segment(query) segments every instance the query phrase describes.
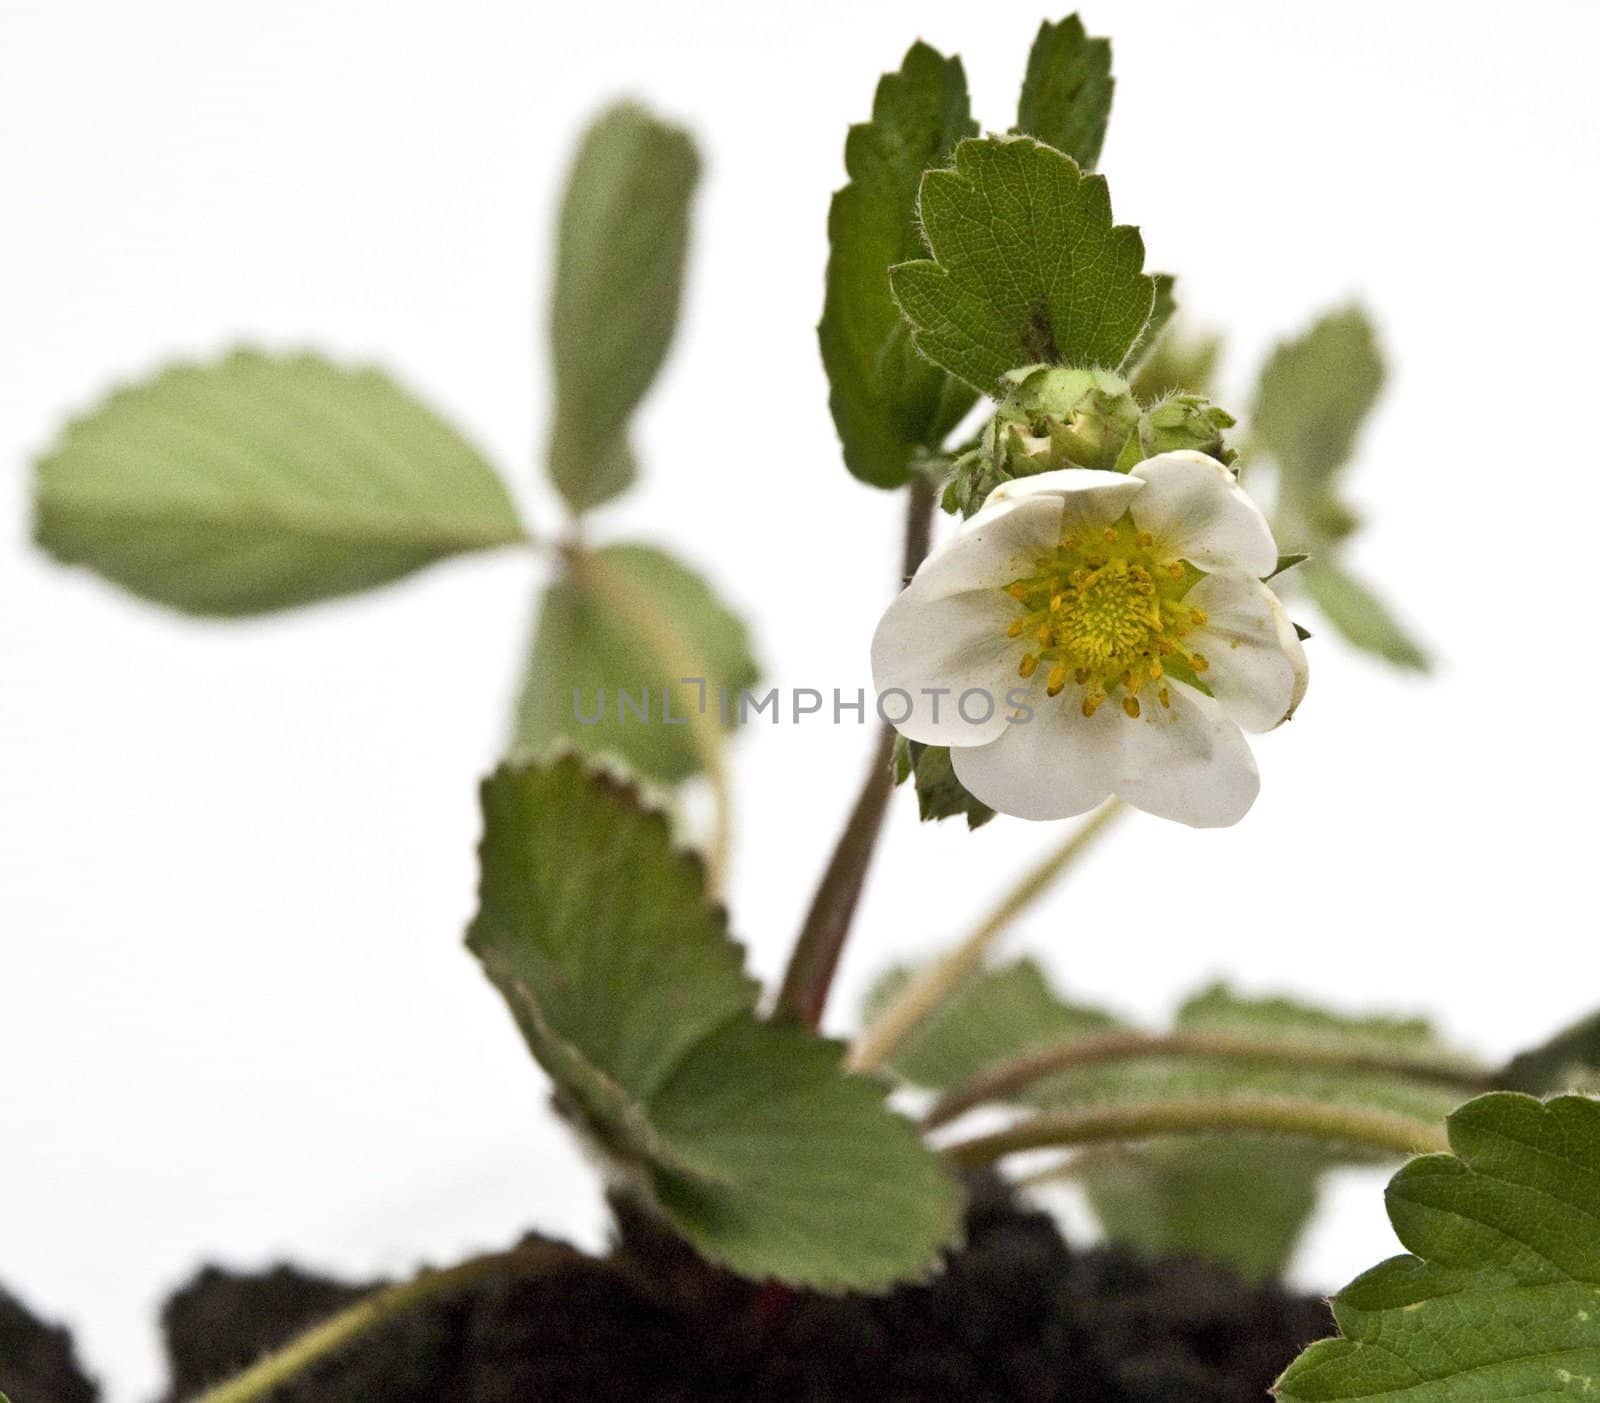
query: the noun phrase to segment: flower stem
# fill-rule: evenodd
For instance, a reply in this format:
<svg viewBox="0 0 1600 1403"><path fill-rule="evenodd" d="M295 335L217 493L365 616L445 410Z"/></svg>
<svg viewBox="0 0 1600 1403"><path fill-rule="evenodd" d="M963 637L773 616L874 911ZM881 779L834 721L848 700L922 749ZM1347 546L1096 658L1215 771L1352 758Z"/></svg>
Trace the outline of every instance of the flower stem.
<svg viewBox="0 0 1600 1403"><path fill-rule="evenodd" d="M377 1291L300 1334L241 1373L197 1396L191 1403L246 1403L263 1397L375 1327L431 1299L458 1290L491 1276L538 1274L580 1259L576 1250L559 1243L533 1243L506 1252L482 1256L443 1270L427 1271L410 1281Z"/></svg>
<svg viewBox="0 0 1600 1403"><path fill-rule="evenodd" d="M818 1026L871 862L893 787L892 769L893 729L883 725L864 782L815 892L791 956L774 1005L773 1018L799 1021L813 1028ZM902 569L903 580L913 575L928 552L935 488L921 474L913 477L908 496Z"/></svg>
<svg viewBox="0 0 1600 1403"><path fill-rule="evenodd" d="M858 1039L849 1059L853 1071L870 1072L881 1068L916 1030L939 1009L981 963L991 945L1007 926L1068 870L1125 807L1113 797L1075 828L1061 845L1049 853L1010 890L966 939L913 977Z"/></svg>
<svg viewBox="0 0 1600 1403"><path fill-rule="evenodd" d="M1181 1032L1165 1035L1117 1033L1080 1039L993 1065L938 1100L923 1119L924 1129L935 1129L984 1102L1006 1100L1046 1077L1102 1063L1174 1058L1234 1061L1258 1066L1335 1071L1356 1074L1376 1074L1456 1088L1468 1097L1490 1089L1490 1077L1472 1067L1444 1059L1355 1051L1310 1043L1198 1032Z"/></svg>
<svg viewBox="0 0 1600 1403"><path fill-rule="evenodd" d="M1286 1136L1358 1146L1387 1154L1407 1155L1449 1151L1448 1140L1443 1125L1394 1112L1297 1098L1227 1099L1203 1101L1164 1101L1047 1112L992 1133L974 1137L946 1147L945 1152L958 1164L990 1164L1012 1153L1037 1149L1174 1136L1242 1132Z"/></svg>
<svg viewBox="0 0 1600 1403"><path fill-rule="evenodd" d="M604 557L569 542L564 554L572 574L619 616L628 618L638 629L663 670L689 680L702 677L710 685L706 665L684 633L657 604L654 598L623 572L613 567ZM705 705L690 706L686 719L712 795L714 815L713 826L705 854L708 890L715 899L726 887L733 827L733 804L725 734L716 710Z"/></svg>

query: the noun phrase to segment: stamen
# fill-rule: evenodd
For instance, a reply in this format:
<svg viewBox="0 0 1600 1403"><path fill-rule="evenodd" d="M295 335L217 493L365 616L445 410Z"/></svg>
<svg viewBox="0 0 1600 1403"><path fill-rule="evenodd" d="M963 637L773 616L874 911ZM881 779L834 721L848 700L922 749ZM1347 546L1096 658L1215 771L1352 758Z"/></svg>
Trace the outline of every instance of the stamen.
<svg viewBox="0 0 1600 1403"><path fill-rule="evenodd" d="M1202 654L1198 653L1194 653L1190 655L1189 661L1191 666L1196 673L1203 673L1209 668L1209 660Z"/></svg>
<svg viewBox="0 0 1600 1403"><path fill-rule="evenodd" d="M1007 636L1011 638L1019 638L1024 631L1026 626L1026 620L1021 617L1011 622L1007 629Z"/></svg>
<svg viewBox="0 0 1600 1403"><path fill-rule="evenodd" d="M1122 707L1126 715L1131 719L1137 719L1141 712L1140 704L1136 696L1128 695L1123 698Z"/></svg>
<svg viewBox="0 0 1600 1403"><path fill-rule="evenodd" d="M1141 549L1148 549L1154 545L1155 538L1152 533L1146 530L1142 530L1136 533L1135 542Z"/></svg>
<svg viewBox="0 0 1600 1403"><path fill-rule="evenodd" d="M1103 693L1090 693L1085 696L1082 703L1082 713L1085 718L1092 718L1107 698Z"/></svg>
<svg viewBox="0 0 1600 1403"><path fill-rule="evenodd" d="M1063 664L1057 663L1052 669L1047 680L1047 695L1053 697L1059 694L1065 686L1067 671Z"/></svg>
<svg viewBox="0 0 1600 1403"><path fill-rule="evenodd" d="M1019 675L1025 679L1032 677L1038 665L1038 659L1033 653L1027 653L1022 658L1018 668Z"/></svg>

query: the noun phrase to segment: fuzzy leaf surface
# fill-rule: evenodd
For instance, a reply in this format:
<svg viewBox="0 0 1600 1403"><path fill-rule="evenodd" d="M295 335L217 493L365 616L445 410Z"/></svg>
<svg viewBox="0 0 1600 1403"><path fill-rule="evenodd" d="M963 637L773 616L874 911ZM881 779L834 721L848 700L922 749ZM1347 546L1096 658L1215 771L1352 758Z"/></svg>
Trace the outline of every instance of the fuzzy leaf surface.
<svg viewBox="0 0 1600 1403"><path fill-rule="evenodd" d="M973 403L973 392L918 354L889 289L889 266L918 256L923 249L915 208L923 171L947 162L956 142L974 133L962 63L918 42L907 52L900 71L882 76L876 91L871 121L851 127L844 154L850 181L832 197L828 223L830 248L823 315L817 333L830 388L830 407L849 470L859 479L889 489L907 482L915 456L936 449Z"/></svg>
<svg viewBox="0 0 1600 1403"><path fill-rule="evenodd" d="M959 1195L953 1182L907 1121L887 1109L880 1086L841 1071L839 1046L796 1026L764 1023L755 1018L756 987L743 971L742 949L728 936L724 911L707 899L699 860L673 848L666 816L643 807L632 789L588 772L570 755L547 766L505 766L484 784L480 908L467 940L508 1004L531 1050L597 1140L645 1185L668 1218L701 1252L739 1272L827 1289L875 1289L928 1272L955 1231Z"/></svg>
<svg viewBox="0 0 1600 1403"><path fill-rule="evenodd" d="M193 615L245 615L287 608L384 584L450 555L518 543L524 533L504 485L479 452L448 424L377 370L342 368L313 355L279 356L241 349L212 364L174 364L147 380L117 390L69 427L36 469L35 532L38 544L63 563L85 565L135 594Z"/></svg>
<svg viewBox="0 0 1600 1403"><path fill-rule="evenodd" d="M589 754L617 757L639 776L674 784L698 772L704 761L691 722L703 699L699 686L681 684L681 677L705 678L705 712L732 727L739 714L739 689L753 687L759 674L745 624L700 575L663 550L640 544L615 544L593 552L597 565L634 601L628 604L605 594L590 575L566 573L551 583L545 593L518 706L513 751L537 757L560 739ZM622 704L621 692L646 706L647 721Z"/></svg>
<svg viewBox="0 0 1600 1403"><path fill-rule="evenodd" d="M1359 1277L1334 1298L1333 1307L1343 1338L1314 1343L1279 1379L1274 1392L1283 1403L1490 1403L1511 1399L1540 1403L1591 1397L1600 1386L1600 1102L1570 1095L1547 1102L1505 1091L1474 1099L1448 1118L1451 1154L1414 1158L1391 1179L1385 1198L1391 1223L1409 1254L1392 1258Z"/></svg>
<svg viewBox="0 0 1600 1403"><path fill-rule="evenodd" d="M547 461L556 486L574 510L583 511L616 496L630 484L637 470L628 435L630 420L665 358L677 320L689 234L690 206L699 175L699 161L689 136L632 103L621 103L602 113L582 137L560 210L550 328L556 401Z"/></svg>
<svg viewBox="0 0 1600 1403"><path fill-rule="evenodd" d="M1026 136L969 139L956 146L954 169L929 171L922 180L918 209L932 258L901 264L891 270L891 285L921 353L980 391L996 395L1005 371L1040 362L1115 369L1123 364L1151 319L1156 281L1142 271L1144 248L1136 228L1113 225L1108 191L1103 177L1086 174L1067 156Z"/></svg>

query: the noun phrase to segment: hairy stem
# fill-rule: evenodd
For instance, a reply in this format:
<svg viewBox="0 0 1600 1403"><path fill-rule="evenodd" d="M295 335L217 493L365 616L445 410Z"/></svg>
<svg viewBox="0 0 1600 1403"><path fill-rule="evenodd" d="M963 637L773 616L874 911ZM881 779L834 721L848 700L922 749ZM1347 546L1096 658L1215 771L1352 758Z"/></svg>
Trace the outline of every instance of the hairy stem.
<svg viewBox="0 0 1600 1403"><path fill-rule="evenodd" d="M1386 1154L1407 1156L1418 1153L1449 1152L1444 1125L1394 1112L1295 1098L1264 1097L1249 1099L1188 1100L1096 1107L1043 1113L993 1133L977 1136L946 1147L946 1152L957 1164L985 1164L1027 1150L1177 1136L1240 1132L1286 1136L1358 1146Z"/></svg>
<svg viewBox="0 0 1600 1403"><path fill-rule="evenodd" d="M882 1067L915 1031L941 1007L981 963L991 945L1010 923L1063 875L1123 810L1122 801L1112 798L1076 827L1062 844L1050 852L1015 885L964 940L931 965L914 975L858 1039L849 1059L853 1070L870 1072Z"/></svg>
<svg viewBox="0 0 1600 1403"><path fill-rule="evenodd" d="M456 1291L492 1276L538 1274L580 1259L580 1253L559 1243L539 1243L473 1259L444 1270L424 1272L413 1280L378 1291L303 1332L244 1371L197 1396L191 1403L249 1403L266 1395L377 1326L432 1299Z"/></svg>
<svg viewBox="0 0 1600 1403"><path fill-rule="evenodd" d="M793 950L773 1009L774 1018L796 1020L814 1028L819 1025L872 858L893 787L891 765L895 732L886 725L881 728L866 777L818 885ZM910 579L928 552L935 489L919 474L909 488L902 568L902 579Z"/></svg>
<svg viewBox="0 0 1600 1403"><path fill-rule="evenodd" d="M684 682L702 678L705 688L711 685L706 665L679 627L633 579L611 565L604 557L570 544L564 553L572 574L615 613L632 621L664 671ZM726 735L715 707L691 703L686 719L712 795L714 819L705 855L708 889L714 898L724 891L728 873L733 827L733 799L727 757Z"/></svg>
<svg viewBox="0 0 1600 1403"><path fill-rule="evenodd" d="M1469 1097L1489 1089L1491 1079L1480 1071L1445 1059L1362 1052L1310 1043L1199 1032L1165 1034L1115 1033L1085 1038L1043 1049L991 1066L938 1100L923 1119L924 1129L937 1128L984 1102L1006 1100L1051 1075L1103 1063L1175 1058L1233 1061L1257 1066L1377 1074L1453 1087Z"/></svg>

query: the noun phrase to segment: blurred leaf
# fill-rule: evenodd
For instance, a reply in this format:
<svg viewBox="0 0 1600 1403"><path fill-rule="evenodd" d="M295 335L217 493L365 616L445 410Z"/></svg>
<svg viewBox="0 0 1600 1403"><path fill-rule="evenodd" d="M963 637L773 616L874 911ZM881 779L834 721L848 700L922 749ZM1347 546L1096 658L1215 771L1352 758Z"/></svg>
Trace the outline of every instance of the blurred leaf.
<svg viewBox="0 0 1600 1403"><path fill-rule="evenodd" d="M624 102L605 111L583 135L560 210L551 320L555 405L549 452L550 472L571 508L580 512L616 496L632 482L636 469L628 438L630 418L660 369L675 329L689 232L690 204L699 175L699 162L688 134L658 121L639 106Z"/></svg>
<svg viewBox="0 0 1600 1403"><path fill-rule="evenodd" d="M821 353L830 384L830 406L849 470L858 478L884 488L905 484L918 453L936 449L975 401L971 391L917 354L889 287L889 267L924 251L915 211L923 170L946 163L957 140L974 133L962 64L919 42L909 50L899 72L884 75L877 86L871 121L851 127L844 154L850 182L834 195L829 214L830 250L823 315L818 330Z"/></svg>
<svg viewBox="0 0 1600 1403"><path fill-rule="evenodd" d="M1359 1058L1411 1060L1430 1068L1459 1066L1464 1079L1477 1069L1439 1044L1425 1022L1384 1018L1347 1019L1285 999L1244 999L1219 985L1186 1002L1176 1017L1175 1032L1224 1036L1237 1046L1262 1045L1261 1060L1198 1054L1099 1058L1034 1079L1007 1099L1045 1110L1192 1100L1302 1098L1392 1112L1424 1121L1441 1120L1466 1094L1434 1081L1360 1065ZM1077 1171L1108 1234L1153 1253L1194 1253L1225 1261L1248 1276L1266 1276L1281 1271L1313 1206L1319 1174L1332 1164L1360 1160L1364 1154L1285 1139L1238 1137L1223 1141L1207 1137L1128 1148L1106 1164L1086 1156ZM911 1083L948 1093L995 1069L1050 1049L1093 1046L1131 1030L1107 1014L1061 1002L1035 965L1025 962L975 975L896 1055L891 1070ZM910 974L902 969L885 978L872 1004L881 1009ZM1326 1053L1320 1064L1296 1064L1281 1056L1286 1047ZM1349 1057L1349 1068L1329 1064Z"/></svg>
<svg viewBox="0 0 1600 1403"><path fill-rule="evenodd" d="M894 1075L916 1086L945 1091L969 1079L986 1067L1036 1049L1112 1030L1119 1025L1110 1014L1061 1002L1036 963L1027 959L974 976L902 1044L887 1067ZM911 969L903 967L888 971L870 992L863 1015L868 1023L889 1004L911 976Z"/></svg>
<svg viewBox="0 0 1600 1403"><path fill-rule="evenodd" d="M1384 604L1363 585L1337 565L1320 556L1308 560L1296 576L1333 627L1353 645L1381 656L1398 666L1425 671L1430 667L1429 655L1406 632Z"/></svg>
<svg viewBox="0 0 1600 1403"><path fill-rule="evenodd" d="M1214 336L1185 336L1179 327L1169 325L1162 335L1144 338L1149 350L1141 349L1137 367L1131 377L1131 386L1136 399L1141 405L1149 405L1169 395L1180 392L1206 393L1211 389L1222 348L1221 338Z"/></svg>
<svg viewBox="0 0 1600 1403"><path fill-rule="evenodd" d="M1156 1143L1101 1163L1090 1158L1079 1175L1107 1238L1129 1244L1152 1256L1193 1255L1225 1263L1249 1280L1266 1280L1282 1274L1317 1204L1320 1177L1331 1161L1326 1149L1289 1140L1238 1136L1188 1139L1174 1144Z"/></svg>
<svg viewBox="0 0 1600 1403"><path fill-rule="evenodd" d="M1281 1275L1316 1204L1321 1173L1358 1156L1282 1139L1238 1137L1150 1145L1133 1162L1087 1168L1081 1179L1109 1237L1133 1243L1152 1255L1188 1252L1224 1261L1251 1279ZM1442 1118L1461 1100L1461 1093L1373 1074L1266 1070L1222 1063L1186 1067L1172 1062L1125 1066L1114 1082L1091 1074L1059 1083L1052 1104L1074 1104L1085 1097L1093 1100L1203 1095L1268 1094L1305 1096L1398 1110L1425 1118ZM1348 1019L1285 999L1243 999L1220 985L1188 1001L1177 1013L1175 1029L1322 1047L1347 1053L1447 1058L1449 1054L1424 1021L1383 1018Z"/></svg>
<svg viewBox="0 0 1600 1403"><path fill-rule="evenodd" d="M483 787L480 907L467 941L506 1000L536 1058L602 1146L639 1176L667 1217L704 1255L739 1272L825 1289L879 1289L930 1270L956 1230L959 1193L940 1162L905 1120L886 1109L881 1088L840 1068L840 1047L797 1026L762 1023L755 1018L756 985L743 973L741 949L728 937L724 912L708 900L698 859L672 848L666 817L643 808L633 790L586 771L572 756L545 767L503 767Z"/></svg>
<svg viewBox="0 0 1600 1403"><path fill-rule="evenodd" d="M922 180L918 211L933 258L900 264L891 270L891 289L912 326L913 340L921 353L976 388L995 395L1007 370L1042 362L1078 367L1120 368L1150 319L1155 297L1155 279L1142 272L1144 248L1136 228L1113 225L1105 179L1082 173L1070 158L1027 137L968 139L955 148L955 169L929 171Z"/></svg>
<svg viewBox="0 0 1600 1403"><path fill-rule="evenodd" d="M1469 1400L1554 1400L1591 1396L1600 1370L1600 1102L1566 1096L1545 1104L1514 1093L1494 1093L1469 1102L1448 1119L1452 1155L1431 1155L1412 1160L1391 1179L1386 1197L1391 1224L1412 1255L1393 1257L1355 1280L1333 1299L1334 1314L1344 1338L1313 1343L1277 1382L1275 1393L1282 1403L1331 1403L1338 1399L1371 1403L1465 1403Z"/></svg>
<svg viewBox="0 0 1600 1403"><path fill-rule="evenodd" d="M995 817L995 811L970 794L955 775L948 747L929 746L898 736L895 751L896 783L901 784L913 777L921 821L936 821L958 815L965 816L969 831L982 826Z"/></svg>
<svg viewBox="0 0 1600 1403"><path fill-rule="evenodd" d="M1069 155L1082 169L1091 170L1099 159L1109 118L1114 86L1111 71L1111 46L1109 40L1088 37L1076 13L1057 23L1042 22L1031 50L1019 102L1016 132L1028 135Z"/></svg>
<svg viewBox="0 0 1600 1403"><path fill-rule="evenodd" d="M1582 1020L1540 1046L1515 1056L1495 1077L1496 1084L1506 1089L1537 1095L1569 1090L1593 1090L1600 1079L1600 1012Z"/></svg>
<svg viewBox="0 0 1600 1403"><path fill-rule="evenodd" d="M1354 645L1406 668L1425 669L1429 660L1380 599L1342 570L1336 547L1359 526L1359 515L1339 496L1339 474L1350 458L1359 430L1383 388L1385 368L1371 321L1360 307L1352 306L1324 315L1299 337L1280 343L1262 368L1251 423L1252 440L1276 463L1278 483L1274 530L1281 545L1308 550L1315 558L1298 577L1338 632Z"/></svg>
<svg viewBox="0 0 1600 1403"><path fill-rule="evenodd" d="M695 737L695 721L702 699L700 687L679 683L684 676L705 678L705 712L730 728L738 721L740 690L753 687L759 675L745 626L699 575L658 548L620 543L592 552L590 571L565 574L547 587L518 707L513 752L537 757L560 738L588 754L616 756L640 775L665 783L676 783L701 770L703 755ZM624 692L647 713L643 720L619 695ZM602 588L606 579L613 582L610 596Z"/></svg>
<svg viewBox="0 0 1600 1403"><path fill-rule="evenodd" d="M495 471L457 432L378 371L342 369L314 356L277 357L242 349L213 364L171 366L145 382L118 390L74 423L37 467L35 532L38 543L63 563L85 565L136 594L196 615L242 615L284 608L384 584L450 555L512 544L525 539L515 509Z"/></svg>
<svg viewBox="0 0 1600 1403"><path fill-rule="evenodd" d="M1251 423L1256 442L1278 463L1282 477L1281 490L1292 509L1315 503L1334 491L1334 474L1348 461L1358 432L1380 393L1386 374L1372 325L1363 310L1354 306L1322 316L1303 336L1280 343L1262 368Z"/></svg>

